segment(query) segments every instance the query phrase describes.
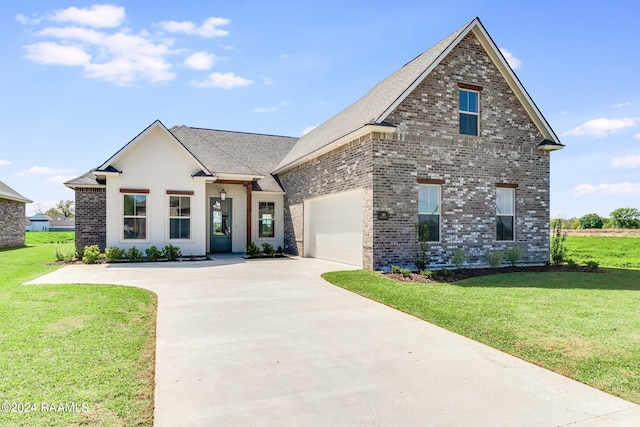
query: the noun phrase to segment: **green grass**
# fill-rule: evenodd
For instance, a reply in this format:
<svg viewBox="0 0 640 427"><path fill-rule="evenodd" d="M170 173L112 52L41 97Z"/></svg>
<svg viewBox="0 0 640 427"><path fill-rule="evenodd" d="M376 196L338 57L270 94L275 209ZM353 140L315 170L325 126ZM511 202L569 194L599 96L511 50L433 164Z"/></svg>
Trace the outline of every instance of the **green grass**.
<svg viewBox="0 0 640 427"><path fill-rule="evenodd" d="M55 260L55 247L73 248L73 242L62 244L39 244L22 248L0 251L0 376L0 402L34 403L37 411L28 413L12 413L0 412L0 425L19 426L68 426L72 425L137 426L153 425L153 415L156 299L154 294L146 290L116 286L77 285L23 286L19 284L60 267L46 263ZM42 412L42 403L75 403L80 412ZM48 233L29 233L43 235Z"/></svg>
<svg viewBox="0 0 640 427"><path fill-rule="evenodd" d="M75 232L26 232L25 235L25 241L26 245L31 245L51 243L73 243L75 238Z"/></svg>
<svg viewBox="0 0 640 427"><path fill-rule="evenodd" d="M640 271L617 269L602 274L592 273L514 273L474 278L452 284L424 284L395 282L375 273L363 270L327 273L322 276L332 283L450 330L633 402L640 403L640 293Z"/></svg>
<svg viewBox="0 0 640 427"><path fill-rule="evenodd" d="M625 268L640 269L640 238L636 237L618 237L584 236L567 236L566 241L566 245L568 249L567 256L579 264L583 264L587 261L597 261L602 266Z"/></svg>

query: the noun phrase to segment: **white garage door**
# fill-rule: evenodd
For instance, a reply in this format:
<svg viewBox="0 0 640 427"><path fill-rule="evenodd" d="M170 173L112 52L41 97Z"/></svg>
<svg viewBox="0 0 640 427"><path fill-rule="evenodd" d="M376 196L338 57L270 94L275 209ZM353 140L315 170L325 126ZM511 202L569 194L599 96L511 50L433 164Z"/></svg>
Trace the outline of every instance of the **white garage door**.
<svg viewBox="0 0 640 427"><path fill-rule="evenodd" d="M304 211L305 245L305 256L341 262L353 265L362 266L363 258L363 190L355 190L309 200L305 202Z"/></svg>

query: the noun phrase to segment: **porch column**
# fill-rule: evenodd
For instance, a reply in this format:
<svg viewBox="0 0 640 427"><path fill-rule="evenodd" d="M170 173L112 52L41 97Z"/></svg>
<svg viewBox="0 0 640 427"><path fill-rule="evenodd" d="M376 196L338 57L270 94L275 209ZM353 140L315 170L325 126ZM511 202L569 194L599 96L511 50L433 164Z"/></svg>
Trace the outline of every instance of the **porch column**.
<svg viewBox="0 0 640 427"><path fill-rule="evenodd" d="M247 193L247 197L246 220L246 236L247 244L251 243L252 239L252 208L252 181L245 184Z"/></svg>

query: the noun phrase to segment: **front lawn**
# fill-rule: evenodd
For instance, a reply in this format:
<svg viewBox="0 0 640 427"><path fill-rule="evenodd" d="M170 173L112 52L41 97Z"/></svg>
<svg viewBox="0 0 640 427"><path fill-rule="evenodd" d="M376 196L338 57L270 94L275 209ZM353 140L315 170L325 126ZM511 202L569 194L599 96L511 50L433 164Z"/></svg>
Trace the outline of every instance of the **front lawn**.
<svg viewBox="0 0 640 427"><path fill-rule="evenodd" d="M384 277L380 274L364 270L327 273L322 276L332 283L450 330L633 402L640 403L640 284L640 271L612 269L607 273L579 273L563 272L541 273L516 273L479 277L450 284L429 284L396 282Z"/></svg>
<svg viewBox="0 0 640 427"><path fill-rule="evenodd" d="M597 261L601 266L640 269L640 238L636 237L591 236L567 236L566 240L567 252L567 257L572 259L579 264L584 264L588 261Z"/></svg>
<svg viewBox="0 0 640 427"><path fill-rule="evenodd" d="M153 424L153 416L156 298L154 294L146 290L116 286L78 285L24 286L20 284L61 266L45 264L55 260L55 247L73 250L73 243L57 244L37 244L21 248L0 251L0 396L0 403L8 403L0 414L0 425L35 426L104 425L149 426ZM31 234L59 241L61 236L44 236L48 233L29 233L27 243Z"/></svg>

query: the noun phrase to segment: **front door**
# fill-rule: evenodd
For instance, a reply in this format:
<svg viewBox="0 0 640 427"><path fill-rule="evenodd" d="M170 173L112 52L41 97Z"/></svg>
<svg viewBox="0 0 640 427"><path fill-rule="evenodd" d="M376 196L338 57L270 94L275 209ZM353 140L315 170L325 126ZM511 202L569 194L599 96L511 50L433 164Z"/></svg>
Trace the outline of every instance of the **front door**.
<svg viewBox="0 0 640 427"><path fill-rule="evenodd" d="M210 251L211 253L230 252L232 251L232 238L231 234L232 226L232 200L230 199L221 200L220 198L211 198L211 222Z"/></svg>

